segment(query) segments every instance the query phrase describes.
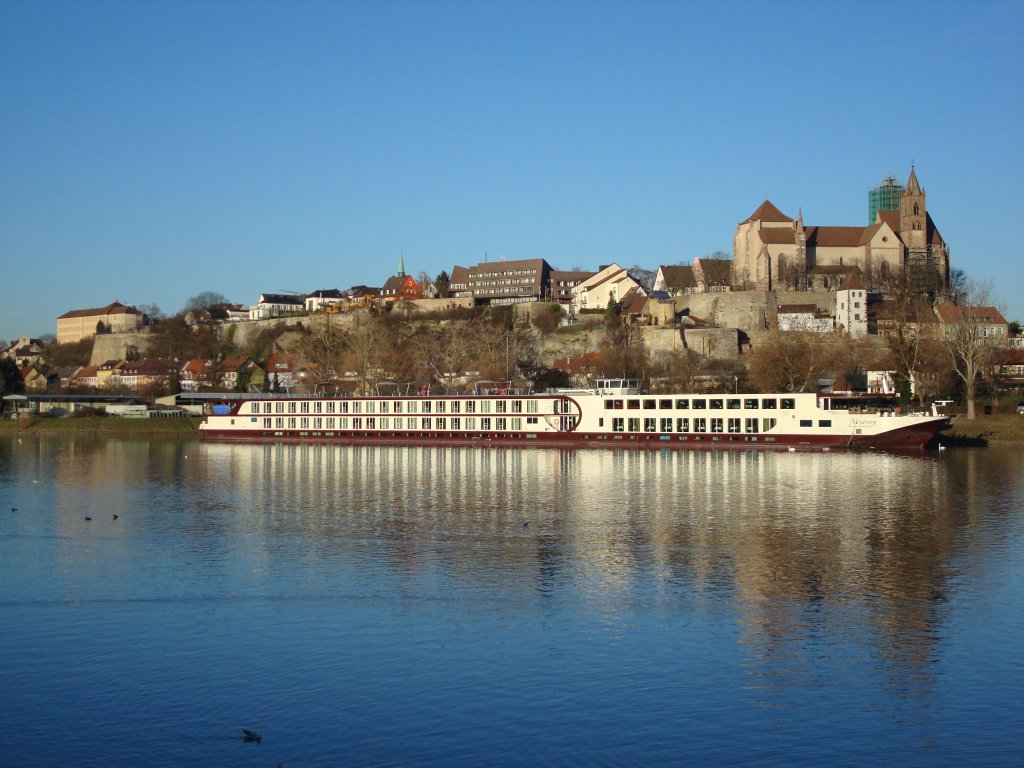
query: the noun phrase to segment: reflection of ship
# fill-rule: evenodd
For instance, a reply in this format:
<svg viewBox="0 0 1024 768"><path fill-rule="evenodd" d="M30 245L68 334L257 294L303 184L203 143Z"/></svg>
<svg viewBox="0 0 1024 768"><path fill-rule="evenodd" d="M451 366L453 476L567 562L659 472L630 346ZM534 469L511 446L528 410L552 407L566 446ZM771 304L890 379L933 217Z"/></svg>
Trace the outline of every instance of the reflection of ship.
<svg viewBox="0 0 1024 768"><path fill-rule="evenodd" d="M492 445L563 447L692 448L859 448L864 447L923 448L948 421L935 414L902 414L889 400L846 394L728 395L644 394L633 380L599 380L596 389L536 393L511 387L486 386L469 395L435 395L424 389L412 395L349 397L228 396L212 407L199 432L207 440L262 442L308 442L425 445Z"/></svg>

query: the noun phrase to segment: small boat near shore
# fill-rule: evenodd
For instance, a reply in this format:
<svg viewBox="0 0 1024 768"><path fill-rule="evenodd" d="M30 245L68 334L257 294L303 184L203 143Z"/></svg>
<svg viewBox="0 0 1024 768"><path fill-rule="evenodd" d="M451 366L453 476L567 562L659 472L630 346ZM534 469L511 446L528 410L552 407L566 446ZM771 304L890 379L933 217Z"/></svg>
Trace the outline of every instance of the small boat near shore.
<svg viewBox="0 0 1024 768"><path fill-rule="evenodd" d="M739 394L651 394L640 388L638 380L603 379L592 389L562 390L535 393L531 389L487 382L468 394L437 394L424 387L413 392L334 397L247 394L229 395L207 401L205 419L199 430L201 439L211 441L265 443L308 443L430 446L434 445L661 449L843 449L876 448L921 449L928 445L949 419L937 413L903 413L891 396L853 393Z"/></svg>

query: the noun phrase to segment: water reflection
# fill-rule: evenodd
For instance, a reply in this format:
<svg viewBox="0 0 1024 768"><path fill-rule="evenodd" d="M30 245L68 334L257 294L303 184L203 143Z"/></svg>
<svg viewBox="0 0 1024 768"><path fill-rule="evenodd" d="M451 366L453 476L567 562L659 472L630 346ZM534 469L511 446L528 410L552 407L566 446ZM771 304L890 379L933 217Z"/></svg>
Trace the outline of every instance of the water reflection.
<svg viewBox="0 0 1024 768"><path fill-rule="evenodd" d="M949 451L943 454L547 451L498 449L208 445L182 441L112 440L76 437L0 442L0 503L33 511L7 518L1 530L6 555L24 559L0 591L8 606L31 600L367 600L399 606L399 612L427 601L457 627L495 615L502 626L533 622L601 627L612 646L626 639L657 657L659 644L740 670L747 700L768 707L803 690L810 702L824 689L838 700L836 711L890 709L911 717L902 703L934 700L951 635L978 630L972 612L990 590L1015 603L1024 595L1006 580L1020 566L1024 527L1024 450ZM35 548L19 542L47 536L57 544Z"/></svg>

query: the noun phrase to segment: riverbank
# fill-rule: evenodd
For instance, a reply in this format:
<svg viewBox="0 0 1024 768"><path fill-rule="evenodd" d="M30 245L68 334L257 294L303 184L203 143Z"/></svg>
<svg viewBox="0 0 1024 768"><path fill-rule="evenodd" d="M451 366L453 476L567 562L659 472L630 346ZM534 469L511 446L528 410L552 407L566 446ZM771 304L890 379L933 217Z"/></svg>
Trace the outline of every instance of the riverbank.
<svg viewBox="0 0 1024 768"><path fill-rule="evenodd" d="M939 434L939 441L951 445L1020 444L1024 444L1024 415L1013 413L1000 413L1002 414L979 415L973 420L969 420L964 416L957 416L951 425Z"/></svg>
<svg viewBox="0 0 1024 768"><path fill-rule="evenodd" d="M27 422L11 419L0 420L0 434L5 433L32 434L83 432L110 435L146 435L189 438L197 438L197 431L202 419L198 417L145 419L108 416L92 416L88 417L44 418L34 418Z"/></svg>

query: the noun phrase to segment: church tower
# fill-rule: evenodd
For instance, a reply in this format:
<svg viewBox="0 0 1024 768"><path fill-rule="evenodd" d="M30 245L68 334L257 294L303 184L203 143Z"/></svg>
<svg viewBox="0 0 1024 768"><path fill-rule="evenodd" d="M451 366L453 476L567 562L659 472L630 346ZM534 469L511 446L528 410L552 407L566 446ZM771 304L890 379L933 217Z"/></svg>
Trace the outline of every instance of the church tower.
<svg viewBox="0 0 1024 768"><path fill-rule="evenodd" d="M924 252L927 248L927 221L925 192L920 186L913 165L910 176L901 198L901 211L900 224L901 234L906 245L911 252Z"/></svg>

